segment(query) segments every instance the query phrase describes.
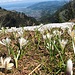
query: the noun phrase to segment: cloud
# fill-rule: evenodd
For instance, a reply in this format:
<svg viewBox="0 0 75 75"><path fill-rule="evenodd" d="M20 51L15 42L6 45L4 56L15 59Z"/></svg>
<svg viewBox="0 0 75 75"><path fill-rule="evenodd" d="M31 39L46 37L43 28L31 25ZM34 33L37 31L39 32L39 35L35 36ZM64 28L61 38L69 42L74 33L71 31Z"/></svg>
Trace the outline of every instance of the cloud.
<svg viewBox="0 0 75 75"><path fill-rule="evenodd" d="M0 3L4 3L11 2L15 2L24 1L22 0L0 0Z"/></svg>

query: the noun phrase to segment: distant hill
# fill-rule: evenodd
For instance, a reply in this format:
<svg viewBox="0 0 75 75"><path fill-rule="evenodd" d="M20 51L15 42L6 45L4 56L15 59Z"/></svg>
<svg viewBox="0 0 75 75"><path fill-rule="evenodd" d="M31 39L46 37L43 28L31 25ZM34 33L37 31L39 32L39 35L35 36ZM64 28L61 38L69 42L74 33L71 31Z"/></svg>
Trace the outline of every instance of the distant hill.
<svg viewBox="0 0 75 75"><path fill-rule="evenodd" d="M24 0L24 2L20 1L22 2L14 2L10 3L12 2L8 3L10 2L6 3L2 3L2 5L0 2L0 6L5 9L8 10L15 10L20 11L22 9L20 8L25 8L34 4L36 3L34 2L30 2L26 3Z"/></svg>
<svg viewBox="0 0 75 75"><path fill-rule="evenodd" d="M38 20L40 18L42 18L40 17L48 13L51 14L55 13L55 12L63 6L66 2L64 1L46 1L44 2L40 2L32 5L26 8L21 9L21 11L25 13L26 15L36 18Z"/></svg>
<svg viewBox="0 0 75 75"><path fill-rule="evenodd" d="M48 15L48 14L42 17L41 17L40 21L43 23L51 23L49 22L53 23L57 22L55 23L59 22L63 22L72 21L70 20L75 19L75 0L71 1L70 2L66 4L53 14L52 15ZM45 18L45 16L46 16L46 17ZM48 17L47 18L47 16L48 16Z"/></svg>
<svg viewBox="0 0 75 75"><path fill-rule="evenodd" d="M11 27L16 26L14 27L24 26L28 26L37 25L38 23L34 18L26 16L24 13L22 13L14 11L8 11L0 7L0 27L4 26L5 27Z"/></svg>

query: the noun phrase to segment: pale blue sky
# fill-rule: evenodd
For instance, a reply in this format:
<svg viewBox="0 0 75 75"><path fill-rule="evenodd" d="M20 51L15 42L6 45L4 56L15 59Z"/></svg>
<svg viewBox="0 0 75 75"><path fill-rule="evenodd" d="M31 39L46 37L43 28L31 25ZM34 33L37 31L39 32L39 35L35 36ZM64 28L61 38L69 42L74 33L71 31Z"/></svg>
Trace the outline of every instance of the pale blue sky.
<svg viewBox="0 0 75 75"><path fill-rule="evenodd" d="M46 1L54 1L52 0L0 0L0 3L5 3L12 2L10 3L15 2L35 2ZM57 1L63 1L61 0L54 0ZM63 0L65 1L67 0Z"/></svg>

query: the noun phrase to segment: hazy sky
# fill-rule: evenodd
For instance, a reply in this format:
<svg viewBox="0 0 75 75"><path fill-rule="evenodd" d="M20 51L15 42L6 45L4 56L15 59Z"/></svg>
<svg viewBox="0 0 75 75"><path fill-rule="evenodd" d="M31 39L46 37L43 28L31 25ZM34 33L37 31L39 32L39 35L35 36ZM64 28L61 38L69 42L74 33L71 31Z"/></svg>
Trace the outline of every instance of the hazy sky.
<svg viewBox="0 0 75 75"><path fill-rule="evenodd" d="M54 1L52 0L0 0L0 3L4 3L13 2L35 2L46 1ZM57 1L63 1L61 0L54 0ZM67 0L63 0L65 1Z"/></svg>

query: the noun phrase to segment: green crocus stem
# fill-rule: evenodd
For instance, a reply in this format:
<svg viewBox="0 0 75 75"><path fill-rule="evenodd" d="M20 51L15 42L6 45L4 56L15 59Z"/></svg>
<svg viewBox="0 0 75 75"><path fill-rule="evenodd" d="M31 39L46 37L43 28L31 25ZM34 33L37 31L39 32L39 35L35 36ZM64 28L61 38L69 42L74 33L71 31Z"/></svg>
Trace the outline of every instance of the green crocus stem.
<svg viewBox="0 0 75 75"><path fill-rule="evenodd" d="M16 41L16 34L17 33L13 32L14 38Z"/></svg>
<svg viewBox="0 0 75 75"><path fill-rule="evenodd" d="M15 62L15 65L17 69L18 67L18 62L17 58L14 58Z"/></svg>
<svg viewBox="0 0 75 75"><path fill-rule="evenodd" d="M7 75L7 61L5 64L5 75Z"/></svg>
<svg viewBox="0 0 75 75"><path fill-rule="evenodd" d="M10 51L8 47L9 56L10 55Z"/></svg>
<svg viewBox="0 0 75 75"><path fill-rule="evenodd" d="M51 41L54 46L58 52L63 63L64 65L64 62L60 52L54 43Z"/></svg>
<svg viewBox="0 0 75 75"><path fill-rule="evenodd" d="M74 53L75 55L74 45L75 47L74 43L74 40L72 40L72 42Z"/></svg>
<svg viewBox="0 0 75 75"><path fill-rule="evenodd" d="M10 56L10 50L8 45L7 44L7 49Z"/></svg>

